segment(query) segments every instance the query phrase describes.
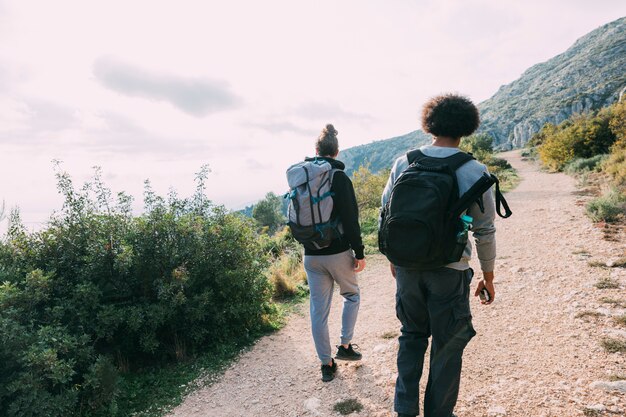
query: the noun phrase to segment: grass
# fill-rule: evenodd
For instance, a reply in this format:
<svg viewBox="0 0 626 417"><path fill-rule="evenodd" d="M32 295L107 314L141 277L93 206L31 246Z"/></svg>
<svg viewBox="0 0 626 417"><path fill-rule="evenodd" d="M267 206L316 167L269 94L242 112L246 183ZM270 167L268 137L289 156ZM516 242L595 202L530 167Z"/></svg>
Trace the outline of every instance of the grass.
<svg viewBox="0 0 626 417"><path fill-rule="evenodd" d="M288 299L294 297L302 297L307 294L306 279L306 274L303 267L300 253L296 252L287 252L282 254L279 258L275 260L268 270L269 279L273 286L274 290L274 299L279 300Z"/></svg>
<svg viewBox="0 0 626 417"><path fill-rule="evenodd" d="M588 266L592 267L607 268L607 265L603 262L593 260L595 261L590 261L588 262Z"/></svg>
<svg viewBox="0 0 626 417"><path fill-rule="evenodd" d="M597 318L602 316L602 314L598 312L594 311L586 310L581 312L580 312L575 315L576 318L583 318L590 317Z"/></svg>
<svg viewBox="0 0 626 417"><path fill-rule="evenodd" d="M598 300L603 303L613 305L611 306L626 308L626 300L622 300L609 297L603 297Z"/></svg>
<svg viewBox="0 0 626 417"><path fill-rule="evenodd" d="M586 207L587 214L593 221L598 222L602 221L609 222L614 222L624 215L625 207L626 197L616 189L613 189L602 196L589 201Z"/></svg>
<svg viewBox="0 0 626 417"><path fill-rule="evenodd" d="M397 337L399 335L397 331L390 331L383 333L380 337L384 339L393 339Z"/></svg>
<svg viewBox="0 0 626 417"><path fill-rule="evenodd" d="M589 255L589 252L587 250L583 249L577 249L572 252L572 254L577 255Z"/></svg>
<svg viewBox="0 0 626 417"><path fill-rule="evenodd" d="M626 380L626 375L622 374L611 374L613 375L609 375L607 379L612 382L624 380Z"/></svg>
<svg viewBox="0 0 626 417"><path fill-rule="evenodd" d="M350 414L354 412L359 412L363 409L363 405L356 399L349 399L338 402L334 405L333 410L341 414L342 415L346 415Z"/></svg>
<svg viewBox="0 0 626 417"><path fill-rule="evenodd" d="M619 283L615 280L608 277L606 277L598 280L595 284L596 288L601 289L612 289L619 288Z"/></svg>
<svg viewBox="0 0 626 417"><path fill-rule="evenodd" d="M613 318L614 323L618 325L626 327L626 314L616 317Z"/></svg>
<svg viewBox="0 0 626 417"><path fill-rule="evenodd" d="M612 353L626 353L626 339L610 337L606 337L602 339L601 343L603 347L607 352Z"/></svg>
<svg viewBox="0 0 626 417"><path fill-rule="evenodd" d="M163 415L181 402L185 395L194 389L212 382L226 367L234 361L243 350L252 344L253 338L236 341L207 352L187 362L172 364L168 366L147 369L122 376L120 386L120 394L117 399L117 404L119 408L119 415L133 415L137 417L159 417Z"/></svg>
<svg viewBox="0 0 626 417"><path fill-rule="evenodd" d="M591 408L585 407L583 410L583 415L587 417L592 417L599 416L603 413L601 411Z"/></svg>
<svg viewBox="0 0 626 417"><path fill-rule="evenodd" d="M615 261L612 266L612 267L617 268L626 268L626 257L621 257Z"/></svg>

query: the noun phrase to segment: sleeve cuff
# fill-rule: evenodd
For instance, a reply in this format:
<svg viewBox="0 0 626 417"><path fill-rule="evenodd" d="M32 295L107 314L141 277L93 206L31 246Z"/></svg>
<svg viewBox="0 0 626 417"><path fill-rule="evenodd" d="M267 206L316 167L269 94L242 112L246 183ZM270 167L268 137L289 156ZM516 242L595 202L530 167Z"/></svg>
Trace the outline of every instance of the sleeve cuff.
<svg viewBox="0 0 626 417"><path fill-rule="evenodd" d="M495 265L495 259L491 259L493 260L479 260L480 262L481 270L484 271L489 272L494 271Z"/></svg>
<svg viewBox="0 0 626 417"><path fill-rule="evenodd" d="M361 246L357 248L353 248L355 254L355 258L358 259L364 259L364 246Z"/></svg>

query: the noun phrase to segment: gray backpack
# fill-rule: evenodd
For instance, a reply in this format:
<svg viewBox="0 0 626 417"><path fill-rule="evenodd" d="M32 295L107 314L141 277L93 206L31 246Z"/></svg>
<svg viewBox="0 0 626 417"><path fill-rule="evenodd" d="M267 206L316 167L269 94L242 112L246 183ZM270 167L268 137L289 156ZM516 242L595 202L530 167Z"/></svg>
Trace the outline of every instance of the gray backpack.
<svg viewBox="0 0 626 417"><path fill-rule="evenodd" d="M340 237L342 233L342 227L337 218L332 220L333 202L331 189L333 176L338 169L333 169L330 163L321 159L297 163L287 169L287 179L290 190L284 197L289 198L288 214L289 226L294 238L308 249L319 250L329 246L333 240Z"/></svg>

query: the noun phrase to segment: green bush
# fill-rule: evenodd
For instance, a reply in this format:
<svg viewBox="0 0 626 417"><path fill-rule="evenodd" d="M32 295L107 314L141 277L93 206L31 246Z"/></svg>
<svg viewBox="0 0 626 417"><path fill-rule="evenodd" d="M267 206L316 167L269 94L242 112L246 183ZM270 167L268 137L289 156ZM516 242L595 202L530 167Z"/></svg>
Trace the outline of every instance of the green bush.
<svg viewBox="0 0 626 417"><path fill-rule="evenodd" d="M471 153L478 161L485 163L485 161L492 157L493 151L493 138L488 134L483 133L471 135L462 139L459 147L462 151Z"/></svg>
<svg viewBox="0 0 626 417"><path fill-rule="evenodd" d="M114 202L109 190L102 184L98 170L92 182L77 191L68 175L59 171L57 175L59 190L65 198L63 210L52 218L45 230L27 234L15 211L11 216L8 234L0 244L0 341L0 408L9 416L39 416L116 415L117 409L118 383L125 373L146 366L184 359L234 338L245 338L264 329L272 312L270 284L265 274L268 260L251 221L211 204L204 195L205 170L198 175L198 190L192 198L181 199L172 194L166 199L156 196L147 182L145 196L145 214L135 217L130 210L132 199L121 193Z"/></svg>
<svg viewBox="0 0 626 417"><path fill-rule="evenodd" d="M610 222L618 220L624 214L626 205L626 196L617 189L612 189L610 192L600 197L594 199L589 202L586 207L586 212L593 221L603 221Z"/></svg>
<svg viewBox="0 0 626 417"><path fill-rule="evenodd" d="M622 147L614 147L610 155L604 162L602 166L604 172L606 172L612 179L615 186L620 187L626 187L626 146Z"/></svg>
<svg viewBox="0 0 626 417"><path fill-rule="evenodd" d="M369 171L368 166L361 166L354 174L352 179L359 208L359 212L361 229L366 254L376 253L378 249L378 219L381 202L381 198L384 188L389 177L390 170L385 170L375 174Z"/></svg>
<svg viewBox="0 0 626 417"><path fill-rule="evenodd" d="M556 126L548 124L537 134L531 139L531 143L538 146L538 153L543 165L552 171L561 171L569 163L576 158L589 158L601 154L607 154L617 138L609 126L612 119L612 108L601 109L597 114L588 114L576 115Z"/></svg>
<svg viewBox="0 0 626 417"><path fill-rule="evenodd" d="M598 171L601 169L603 162L608 159L608 155L604 154L599 154L601 155L596 155L589 158L577 158L568 163L564 168L564 172L571 175L574 174L579 174L585 172Z"/></svg>

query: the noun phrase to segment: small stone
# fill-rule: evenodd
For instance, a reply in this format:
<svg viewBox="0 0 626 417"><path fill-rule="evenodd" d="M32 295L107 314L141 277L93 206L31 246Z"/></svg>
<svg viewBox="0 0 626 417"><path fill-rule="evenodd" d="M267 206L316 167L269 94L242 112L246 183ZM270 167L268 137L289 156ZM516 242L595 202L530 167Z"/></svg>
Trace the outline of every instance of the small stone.
<svg viewBox="0 0 626 417"><path fill-rule="evenodd" d="M309 412L314 415L319 415L319 410L318 410L321 405L321 400L317 398L313 397L306 400L305 400L304 404L304 408Z"/></svg>
<svg viewBox="0 0 626 417"><path fill-rule="evenodd" d="M488 415L491 416L504 416L506 415L506 411L504 407L500 406L492 406L492 407L488 409Z"/></svg>
<svg viewBox="0 0 626 417"><path fill-rule="evenodd" d="M378 344L380 345L376 345L373 349L373 352L376 353L381 353L387 350L387 346L384 344Z"/></svg>
<svg viewBox="0 0 626 417"><path fill-rule="evenodd" d="M590 387L594 389L600 389L606 391L615 391L619 392L626 393L626 380L621 380L619 381L596 381L590 384Z"/></svg>
<svg viewBox="0 0 626 417"><path fill-rule="evenodd" d="M588 405L586 408L590 410L601 412L605 410L607 408L602 404L596 404L592 405Z"/></svg>

